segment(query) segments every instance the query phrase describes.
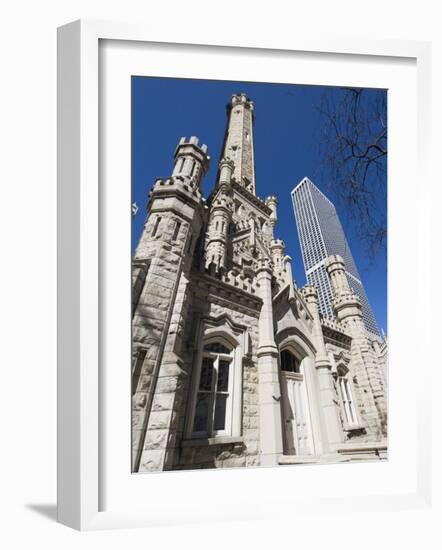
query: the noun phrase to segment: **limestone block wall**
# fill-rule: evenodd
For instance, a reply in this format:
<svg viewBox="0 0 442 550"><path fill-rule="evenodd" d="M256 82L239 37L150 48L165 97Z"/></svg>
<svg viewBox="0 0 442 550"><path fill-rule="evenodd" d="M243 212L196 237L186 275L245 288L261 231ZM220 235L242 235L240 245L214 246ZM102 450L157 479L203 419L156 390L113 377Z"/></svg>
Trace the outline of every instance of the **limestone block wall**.
<svg viewBox="0 0 442 550"><path fill-rule="evenodd" d="M352 354L354 365L354 369L359 371L358 380L361 375L366 388L365 395L370 394L370 403L367 409L366 414L371 430L379 437L387 437L387 416L388 412L387 403L387 389L385 383L382 361L378 361L366 337L361 336L360 338L354 338L352 344Z"/></svg>
<svg viewBox="0 0 442 550"><path fill-rule="evenodd" d="M182 266L182 257L178 240L175 245L165 244L158 246L153 245L148 251L152 258L142 291L140 293L132 324L132 346L135 362L142 349L145 354L142 365L138 365L139 371L138 379L133 382L137 384L133 389L132 427L132 439L134 466L140 457L146 426L147 416L150 410L152 398L152 385L154 380L158 362L165 340L178 286L179 277ZM162 231L167 236L172 236L174 224L164 221Z"/></svg>

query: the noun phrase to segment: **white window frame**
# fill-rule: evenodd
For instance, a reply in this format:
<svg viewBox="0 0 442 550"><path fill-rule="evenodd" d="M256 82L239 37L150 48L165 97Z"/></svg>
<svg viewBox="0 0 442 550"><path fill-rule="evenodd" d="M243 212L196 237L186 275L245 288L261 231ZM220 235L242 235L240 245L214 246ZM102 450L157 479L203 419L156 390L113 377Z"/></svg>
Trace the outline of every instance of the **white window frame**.
<svg viewBox="0 0 442 550"><path fill-rule="evenodd" d="M338 376L338 384L339 390L342 409L344 413L345 417L345 424L350 428L355 428L359 427L359 424L356 410L354 402L354 398L352 388L348 376Z"/></svg>
<svg viewBox="0 0 442 550"><path fill-rule="evenodd" d="M242 357L241 346L239 342L228 335L217 331L213 334L209 334L201 338L202 344L197 355L194 366L194 372L192 377L189 395L189 403L186 421L185 439L212 439L230 437L241 437L242 411ZM224 430L218 430L194 432L193 428L194 424L196 404L199 387L203 357L211 354L231 359L231 366L229 372L229 385L228 390L229 394L228 403L226 403L226 421ZM204 352L204 347L212 343L221 343L232 350L230 355Z"/></svg>
<svg viewBox="0 0 442 550"><path fill-rule="evenodd" d="M191 418L192 429L191 438L210 438L220 436L232 435L233 396L233 392L235 368L235 349L231 344L220 338L212 338L203 342L203 348L198 363L198 372L196 378L192 396L194 403ZM204 358L209 358L214 359L213 366L212 386L210 391L205 392L210 395L210 399L208 413L208 427L207 431L194 431L197 396L200 391L199 387L202 368ZM222 392L228 394L226 403L225 429L216 431L213 427L215 418L215 411L219 366L220 360L224 360L229 362L229 366L228 387L227 392ZM203 350L206 346L214 343L219 343L225 346L231 350L229 354L219 353Z"/></svg>
<svg viewBox="0 0 442 550"><path fill-rule="evenodd" d="M364 427L360 419L355 400L355 393L350 372L346 366L339 365L337 369L336 384L336 389L338 396L340 406L343 416L343 430L348 431L360 429Z"/></svg>

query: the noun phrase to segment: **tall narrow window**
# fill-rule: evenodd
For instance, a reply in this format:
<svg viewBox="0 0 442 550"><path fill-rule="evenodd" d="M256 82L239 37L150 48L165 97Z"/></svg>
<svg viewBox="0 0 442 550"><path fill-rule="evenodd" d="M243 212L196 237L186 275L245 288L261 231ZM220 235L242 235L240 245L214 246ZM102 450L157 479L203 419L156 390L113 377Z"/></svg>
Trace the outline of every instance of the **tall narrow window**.
<svg viewBox="0 0 442 550"><path fill-rule="evenodd" d="M350 385L347 377L339 377L338 380L341 398L346 422L349 427L354 427L358 425L355 408Z"/></svg>
<svg viewBox="0 0 442 550"><path fill-rule="evenodd" d="M160 222L161 222L161 218L160 216L156 218L154 225L154 227L152 231L152 235L150 236L154 237L156 236Z"/></svg>
<svg viewBox="0 0 442 550"><path fill-rule="evenodd" d="M190 175L190 177L193 177L195 173L196 165L196 161L193 161L191 170Z"/></svg>
<svg viewBox="0 0 442 550"><path fill-rule="evenodd" d="M174 241L176 241L181 227L181 223L180 221L176 221L175 227L172 239Z"/></svg>
<svg viewBox="0 0 442 550"><path fill-rule="evenodd" d="M133 260L132 277L132 313L134 314L140 298L146 279L150 263L147 261Z"/></svg>
<svg viewBox="0 0 442 550"><path fill-rule="evenodd" d="M193 429L193 437L212 437L218 435L227 435L231 434L233 372L233 350L220 342L212 342L204 346L197 389Z"/></svg>
<svg viewBox="0 0 442 550"><path fill-rule="evenodd" d="M136 357L133 365L132 380L132 394L134 394L137 390L138 385L141 374L142 367L146 356L147 350L145 349L139 349L136 354Z"/></svg>

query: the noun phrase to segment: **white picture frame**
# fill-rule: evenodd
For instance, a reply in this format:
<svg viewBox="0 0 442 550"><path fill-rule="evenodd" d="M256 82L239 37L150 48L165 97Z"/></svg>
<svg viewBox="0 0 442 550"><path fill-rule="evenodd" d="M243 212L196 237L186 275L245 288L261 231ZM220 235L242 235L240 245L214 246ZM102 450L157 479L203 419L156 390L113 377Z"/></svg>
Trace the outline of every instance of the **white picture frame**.
<svg viewBox="0 0 442 550"><path fill-rule="evenodd" d="M103 455L109 447L103 441L101 417L107 409L100 403L108 399L100 382L102 371L99 346L101 330L100 304L103 298L100 282L102 263L100 212L102 208L99 167L100 144L99 135L100 93L100 42L107 41L123 42L129 46L136 44L168 44L176 48L206 48L208 57L214 48L229 48L230 56L248 51L271 52L282 57L291 52L304 52L312 56L353 57L361 64L364 56L393 61L407 59L416 64L418 134L417 167L421 179L429 184L420 188L419 205L430 199L431 191L428 173L429 125L431 106L428 83L431 75L431 43L422 42L339 37L283 36L269 44L263 39L252 42L246 39L232 43L228 40L202 44L183 34L171 37L136 24L94 21L78 21L59 28L58 40L58 183L59 187L58 250L59 291L58 320L58 522L80 530L172 524L214 520L213 511L200 504L200 515L196 516L197 502L180 514L178 507L168 510L168 501L152 506L139 506L121 499L121 505L103 509L102 485L109 469L103 467ZM415 483L413 488L376 494L339 496L339 505L344 512L357 503L361 510L370 510L427 507L431 499L430 433L427 421L430 412L424 389L430 377L429 363L422 367L423 373L416 385L417 404L414 425L419 434L416 438ZM217 521L280 516L280 511L264 513L263 505L270 496L264 488L262 498L250 499L248 508L241 500L217 517ZM205 471L142 476L132 476L131 484L149 483L154 493L163 484L169 487L197 483L195 476L207 476ZM331 501L312 492L312 498L287 500L293 507L306 513L328 509ZM260 475L265 487L285 482L293 468L248 474L246 482L252 483L253 476ZM431 238L426 210L418 208L419 240L430 243ZM429 248L422 247L418 268L426 281L431 286ZM424 346L429 330L430 317L424 317L416 328ZM428 294L423 293L417 298L422 307L429 309ZM243 472L236 470L227 473L235 484ZM272 502L280 502L278 495L272 495ZM340 466L323 466L331 470Z"/></svg>

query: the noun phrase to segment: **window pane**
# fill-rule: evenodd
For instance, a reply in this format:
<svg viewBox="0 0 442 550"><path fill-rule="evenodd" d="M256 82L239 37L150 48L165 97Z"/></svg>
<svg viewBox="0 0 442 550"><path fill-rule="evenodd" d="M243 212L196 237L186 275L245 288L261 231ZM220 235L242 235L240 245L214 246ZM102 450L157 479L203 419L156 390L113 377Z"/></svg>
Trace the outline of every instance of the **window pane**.
<svg viewBox="0 0 442 550"><path fill-rule="evenodd" d="M281 359L281 370L288 372L299 373L299 362L295 356L287 350L283 350L280 355Z"/></svg>
<svg viewBox="0 0 442 550"><path fill-rule="evenodd" d="M204 347L204 351L209 351L209 352L225 354L230 354L231 350L224 345L218 342L207 344Z"/></svg>
<svg viewBox="0 0 442 550"><path fill-rule="evenodd" d="M217 391L221 392L224 391L228 391L229 368L230 362L223 360L219 360L218 375Z"/></svg>
<svg viewBox="0 0 442 550"><path fill-rule="evenodd" d="M204 357L202 363L199 388L201 390L210 391L212 387L213 367L214 359L208 357Z"/></svg>
<svg viewBox="0 0 442 550"><path fill-rule="evenodd" d="M215 412L214 425L214 430L225 430L226 411L227 395L223 394L216 394Z"/></svg>
<svg viewBox="0 0 442 550"><path fill-rule="evenodd" d="M194 428L194 432L207 432L208 415L210 394L206 393L198 393L196 406L195 413Z"/></svg>

